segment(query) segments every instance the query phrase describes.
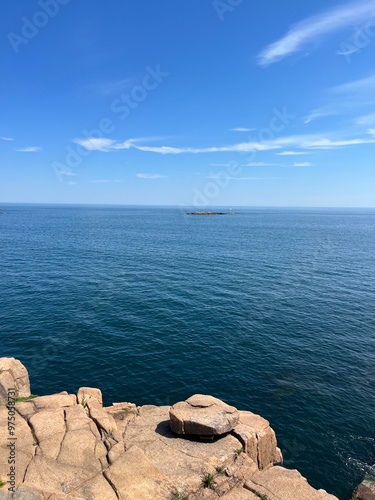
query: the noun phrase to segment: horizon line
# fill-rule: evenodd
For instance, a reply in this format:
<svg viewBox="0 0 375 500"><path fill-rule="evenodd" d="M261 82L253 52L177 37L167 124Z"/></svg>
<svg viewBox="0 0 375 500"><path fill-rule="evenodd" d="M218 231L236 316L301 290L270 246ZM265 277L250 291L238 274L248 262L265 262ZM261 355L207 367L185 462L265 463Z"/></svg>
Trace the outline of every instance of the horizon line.
<svg viewBox="0 0 375 500"><path fill-rule="evenodd" d="M140 207L171 208L189 208L193 207L197 209L229 208L280 208L309 209L307 208L316 209L375 209L375 206L335 206L301 205L209 205L211 206L203 205L193 205L183 204L179 205L173 204L128 204L94 203L68 203L60 202L62 203L40 202L4 202L0 201L0 206L9 205L50 206L93 207Z"/></svg>

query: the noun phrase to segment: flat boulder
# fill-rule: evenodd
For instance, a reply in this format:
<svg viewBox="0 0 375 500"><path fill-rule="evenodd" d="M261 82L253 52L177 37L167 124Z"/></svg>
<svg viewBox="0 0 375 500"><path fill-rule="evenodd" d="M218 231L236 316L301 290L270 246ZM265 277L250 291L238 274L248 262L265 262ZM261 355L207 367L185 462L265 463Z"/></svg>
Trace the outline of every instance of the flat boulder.
<svg viewBox="0 0 375 500"><path fill-rule="evenodd" d="M237 409L212 396L197 394L182 402L177 403L171 407L169 414L170 418L170 426L173 432L180 435L215 436L225 434L232 431L239 420L239 413Z"/></svg>

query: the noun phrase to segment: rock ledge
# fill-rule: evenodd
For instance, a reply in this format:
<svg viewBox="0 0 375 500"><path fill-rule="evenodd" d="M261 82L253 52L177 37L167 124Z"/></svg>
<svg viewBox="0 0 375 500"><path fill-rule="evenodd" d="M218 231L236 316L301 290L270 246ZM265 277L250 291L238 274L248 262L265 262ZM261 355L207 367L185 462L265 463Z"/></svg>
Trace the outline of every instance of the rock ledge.
<svg viewBox="0 0 375 500"><path fill-rule="evenodd" d="M323 490L316 490L296 471L287 470L274 464L282 462L281 452L277 447L275 434L266 419L247 411L240 411L211 396L197 395L172 406L137 406L129 402L115 403L109 407L103 407L101 390L82 386L76 394L61 393L29 399L30 387L26 368L15 358L0 358L0 500L148 500L197 499L256 500L262 498L269 500L338 500ZM8 416L11 408L14 415L15 470L10 469L9 456ZM9 389L13 390L15 401L11 405L7 399ZM210 437L211 441L203 440L197 436Z"/></svg>

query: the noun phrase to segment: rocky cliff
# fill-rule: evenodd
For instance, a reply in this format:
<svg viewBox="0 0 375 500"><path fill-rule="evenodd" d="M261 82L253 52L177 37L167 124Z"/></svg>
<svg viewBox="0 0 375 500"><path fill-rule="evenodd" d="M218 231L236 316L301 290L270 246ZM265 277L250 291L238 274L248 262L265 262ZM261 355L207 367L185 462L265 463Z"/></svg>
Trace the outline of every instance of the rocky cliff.
<svg viewBox="0 0 375 500"><path fill-rule="evenodd" d="M62 393L30 398L29 376L24 366L15 358L0 358L0 499L34 500L38 499L59 500L75 499L86 500L147 500L217 499L237 500L338 500L323 490L316 490L295 470L288 470L276 464L282 463L282 455L277 446L276 437L267 420L248 411L240 411L211 396L197 395L171 406L140 406L126 402L103 407L101 390L93 388L80 388L77 394Z"/></svg>

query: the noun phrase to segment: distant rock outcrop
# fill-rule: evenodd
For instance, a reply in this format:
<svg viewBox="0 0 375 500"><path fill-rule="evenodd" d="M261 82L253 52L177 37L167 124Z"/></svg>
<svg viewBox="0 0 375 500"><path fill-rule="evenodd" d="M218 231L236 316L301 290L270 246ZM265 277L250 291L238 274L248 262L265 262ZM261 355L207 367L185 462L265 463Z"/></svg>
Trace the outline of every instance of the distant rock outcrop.
<svg viewBox="0 0 375 500"><path fill-rule="evenodd" d="M365 479L356 489L353 494L352 499L353 500L375 500L375 480Z"/></svg>
<svg viewBox="0 0 375 500"><path fill-rule="evenodd" d="M103 407L101 390L82 386L76 395L65 392L27 399L30 394L27 371L19 361L0 357L2 401L0 408L0 499L29 500L159 500L186 499L193 500L222 498L228 500L252 499L277 500L338 500L324 491L313 489L300 474L274 465L282 460L274 432L265 419L248 411L240 411L211 396L195 395L184 402L169 406L137 406L131 403L115 403L109 407ZM7 403L8 388L16 386L18 392L13 404ZM14 416L14 436L9 436L9 412ZM14 450L15 471L9 461L10 443ZM198 435L211 437L209 441L200 439Z"/></svg>
<svg viewBox="0 0 375 500"><path fill-rule="evenodd" d="M212 215L228 215L228 213L226 212L205 211L196 211L194 212L187 212L187 215L209 216Z"/></svg>

